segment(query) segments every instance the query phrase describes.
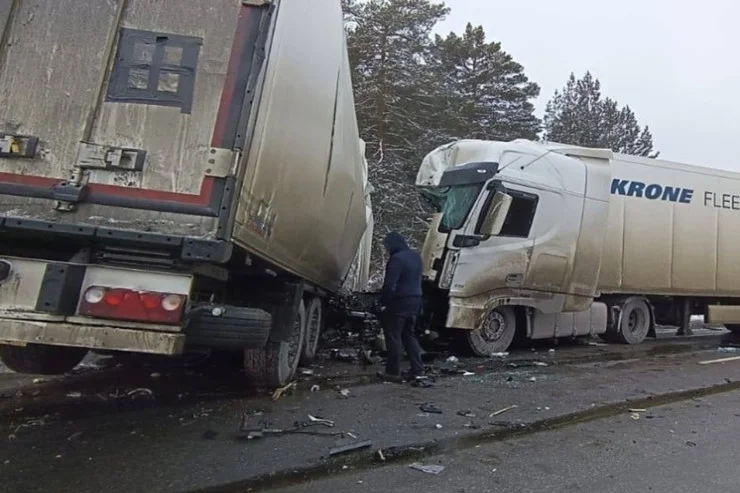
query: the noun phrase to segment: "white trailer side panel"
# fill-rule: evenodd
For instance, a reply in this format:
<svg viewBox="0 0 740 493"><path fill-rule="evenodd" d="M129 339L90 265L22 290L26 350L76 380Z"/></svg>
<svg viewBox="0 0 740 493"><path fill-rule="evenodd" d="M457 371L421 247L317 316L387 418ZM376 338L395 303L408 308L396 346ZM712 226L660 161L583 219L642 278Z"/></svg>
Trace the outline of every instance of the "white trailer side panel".
<svg viewBox="0 0 740 493"><path fill-rule="evenodd" d="M651 159L617 155L611 162L613 180L608 227L599 285L603 293L637 293L675 295L740 296L740 174Z"/></svg>

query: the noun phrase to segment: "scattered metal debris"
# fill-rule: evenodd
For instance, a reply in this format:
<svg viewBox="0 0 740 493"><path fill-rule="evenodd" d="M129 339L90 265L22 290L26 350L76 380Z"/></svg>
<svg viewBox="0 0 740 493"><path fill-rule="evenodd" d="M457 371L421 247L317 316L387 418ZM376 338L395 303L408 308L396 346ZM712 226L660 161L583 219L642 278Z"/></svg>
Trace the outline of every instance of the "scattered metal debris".
<svg viewBox="0 0 740 493"><path fill-rule="evenodd" d="M632 413L646 413L647 411L647 409L629 409L629 412Z"/></svg>
<svg viewBox="0 0 740 493"><path fill-rule="evenodd" d="M409 467L416 470L429 474L437 475L445 469L444 466L436 465L425 465L418 463L412 463Z"/></svg>
<svg viewBox="0 0 740 493"><path fill-rule="evenodd" d="M420 406L420 410L423 412L431 414L443 414L443 411L435 405L431 403L425 403Z"/></svg>
<svg viewBox="0 0 740 493"><path fill-rule="evenodd" d="M477 375L473 372L467 371L464 371L462 374L462 376L472 376Z"/></svg>
<svg viewBox="0 0 740 493"><path fill-rule="evenodd" d="M154 372L150 374L150 378L155 379L157 379L161 377L161 373L157 372Z"/></svg>
<svg viewBox="0 0 740 493"><path fill-rule="evenodd" d="M354 442L332 448L329 452L329 456L334 456L363 449L372 447L373 443L371 440L364 440L366 441Z"/></svg>
<svg viewBox="0 0 740 493"><path fill-rule="evenodd" d="M455 356L451 356L446 359L447 364L448 363L451 363L456 364L454 363L459 363L459 358Z"/></svg>
<svg viewBox="0 0 740 493"><path fill-rule="evenodd" d="M731 357L712 360L708 360L699 362L698 364L703 365L728 362L740 360L740 356L735 356L737 357Z"/></svg>
<svg viewBox="0 0 740 493"><path fill-rule="evenodd" d="M443 425L441 424L435 424L435 428L439 430L439 429L443 429Z"/></svg>
<svg viewBox="0 0 740 493"><path fill-rule="evenodd" d="M350 390L345 388L346 389L341 389L340 388L339 393L342 397L346 398L350 397L351 392Z"/></svg>
<svg viewBox="0 0 740 493"><path fill-rule="evenodd" d="M316 392L320 391L320 386L316 384L315 384L311 386L310 391L311 392Z"/></svg>
<svg viewBox="0 0 740 493"><path fill-rule="evenodd" d="M381 448L377 452L378 457L382 462L386 461L386 458Z"/></svg>
<svg viewBox="0 0 740 493"><path fill-rule="evenodd" d="M517 408L519 407L516 405L512 405L499 410L493 413L488 417L494 417L502 414Z"/></svg>
<svg viewBox="0 0 740 493"><path fill-rule="evenodd" d="M637 413L631 413L630 416L631 419L636 421L640 419L640 415Z"/></svg>
<svg viewBox="0 0 740 493"><path fill-rule="evenodd" d="M46 380L42 378L34 378L32 382L34 384L38 384L47 382L46 381Z"/></svg>
<svg viewBox="0 0 740 493"><path fill-rule="evenodd" d="M314 375L314 371L311 369L300 369L300 371L301 375L306 376L312 376Z"/></svg>
<svg viewBox="0 0 740 493"><path fill-rule="evenodd" d="M529 378L529 381L532 382L536 382L537 380L537 378L533 376Z"/></svg>
<svg viewBox="0 0 740 493"><path fill-rule="evenodd" d="M66 395L67 398L78 399L82 397L82 393L77 391L73 391L75 392L68 392Z"/></svg>
<svg viewBox="0 0 740 493"><path fill-rule="evenodd" d="M297 386L297 382L292 382L282 387L277 389L273 392L272 396L272 400L275 401L279 400L284 394L290 390L294 390Z"/></svg>
<svg viewBox="0 0 740 493"><path fill-rule="evenodd" d="M510 355L509 354L508 352L499 352L497 353L492 353L491 356L493 358L504 358Z"/></svg>
<svg viewBox="0 0 740 493"><path fill-rule="evenodd" d="M311 423L314 423L318 425L321 425L329 427L334 427L335 422L330 420L310 415L308 415L308 418Z"/></svg>
<svg viewBox="0 0 740 493"><path fill-rule="evenodd" d="M472 411L468 410L458 410L457 413L457 415L464 417L471 418L475 418L476 416Z"/></svg>
<svg viewBox="0 0 740 493"><path fill-rule="evenodd" d="M548 364L544 362L537 361L533 363L534 366L541 367L546 367L550 366Z"/></svg>

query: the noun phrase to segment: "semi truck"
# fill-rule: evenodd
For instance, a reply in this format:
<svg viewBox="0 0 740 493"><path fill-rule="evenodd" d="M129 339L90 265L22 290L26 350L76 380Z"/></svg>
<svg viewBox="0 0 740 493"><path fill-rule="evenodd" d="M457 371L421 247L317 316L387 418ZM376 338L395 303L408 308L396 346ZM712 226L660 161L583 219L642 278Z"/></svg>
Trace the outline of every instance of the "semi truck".
<svg viewBox="0 0 740 493"><path fill-rule="evenodd" d="M366 284L372 220L364 147L358 133L340 0L13 0L0 2L0 359L13 371L52 375L70 370L91 350L176 355L191 349L241 351L251 383L278 387L291 379L299 362L314 358L328 296Z"/></svg>
<svg viewBox="0 0 740 493"><path fill-rule="evenodd" d="M417 184L438 207L423 247L425 271L425 319L436 327L451 329L468 350L482 356L506 350L515 337L535 339L600 336L608 340L635 345L654 333L656 324L680 326L679 333L688 333L691 314L704 315L707 322L725 325L731 331L740 333L740 250L736 247L740 234L740 174L718 170L564 144L517 140L510 142L463 140L443 146L428 154L418 170Z"/></svg>

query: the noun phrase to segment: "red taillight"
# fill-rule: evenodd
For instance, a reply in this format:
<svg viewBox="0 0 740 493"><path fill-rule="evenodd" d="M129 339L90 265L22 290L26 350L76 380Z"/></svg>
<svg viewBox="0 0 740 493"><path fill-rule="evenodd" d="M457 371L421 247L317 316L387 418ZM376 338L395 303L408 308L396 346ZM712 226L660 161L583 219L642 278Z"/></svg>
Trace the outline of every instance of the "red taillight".
<svg viewBox="0 0 740 493"><path fill-rule="evenodd" d="M79 311L80 315L110 319L175 324L181 321L185 305L186 297L178 294L151 292L142 292L126 289L92 286L85 291L81 302Z"/></svg>

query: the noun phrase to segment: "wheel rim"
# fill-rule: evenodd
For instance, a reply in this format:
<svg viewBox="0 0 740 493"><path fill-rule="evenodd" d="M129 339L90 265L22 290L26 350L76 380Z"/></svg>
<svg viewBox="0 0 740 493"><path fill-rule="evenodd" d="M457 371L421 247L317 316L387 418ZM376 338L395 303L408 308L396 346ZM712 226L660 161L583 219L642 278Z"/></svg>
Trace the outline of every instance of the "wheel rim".
<svg viewBox="0 0 740 493"><path fill-rule="evenodd" d="M632 334L641 332L642 328L645 324L643 323L645 322L643 314L637 310L633 310L628 314L627 323L627 328Z"/></svg>
<svg viewBox="0 0 740 493"><path fill-rule="evenodd" d="M486 319L480 330L480 333L483 340L487 342L497 342L502 338L506 328L506 321L503 315L497 311L492 311Z"/></svg>

